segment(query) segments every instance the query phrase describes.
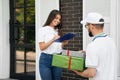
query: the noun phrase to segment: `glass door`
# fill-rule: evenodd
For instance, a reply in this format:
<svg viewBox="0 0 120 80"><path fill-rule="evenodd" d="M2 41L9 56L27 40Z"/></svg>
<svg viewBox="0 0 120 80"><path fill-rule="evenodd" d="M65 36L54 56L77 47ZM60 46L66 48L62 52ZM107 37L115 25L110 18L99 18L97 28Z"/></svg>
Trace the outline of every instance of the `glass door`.
<svg viewBox="0 0 120 80"><path fill-rule="evenodd" d="M35 80L35 0L10 0L10 56L11 54L10 59L10 77L13 78L23 80Z"/></svg>

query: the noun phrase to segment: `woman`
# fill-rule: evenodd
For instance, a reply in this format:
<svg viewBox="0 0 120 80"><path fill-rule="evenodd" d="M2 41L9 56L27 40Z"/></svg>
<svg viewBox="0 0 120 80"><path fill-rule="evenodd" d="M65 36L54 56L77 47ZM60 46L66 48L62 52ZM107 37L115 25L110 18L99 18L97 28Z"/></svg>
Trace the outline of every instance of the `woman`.
<svg viewBox="0 0 120 80"><path fill-rule="evenodd" d="M57 40L62 35L61 28L61 15L59 11L57 10L52 10L49 15L47 20L44 26L45 27L40 28L39 33L39 46L41 51L40 62L39 60L40 75L42 80L61 80L61 76L62 70L61 68L55 67L50 64L52 64L52 60L53 54L60 54L62 50L62 47L67 44L67 41L61 42L63 43L59 42L55 42L55 40Z"/></svg>

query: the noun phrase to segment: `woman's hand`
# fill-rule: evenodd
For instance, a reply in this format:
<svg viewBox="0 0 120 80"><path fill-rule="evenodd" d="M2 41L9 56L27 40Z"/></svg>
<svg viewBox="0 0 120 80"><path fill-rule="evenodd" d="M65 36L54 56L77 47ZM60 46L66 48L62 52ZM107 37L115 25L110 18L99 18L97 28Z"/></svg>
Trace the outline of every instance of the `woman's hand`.
<svg viewBox="0 0 120 80"><path fill-rule="evenodd" d="M39 43L40 49L40 50L44 50L48 48L53 42L59 38L61 37L59 35L55 35L52 39L45 43L46 42L41 42Z"/></svg>
<svg viewBox="0 0 120 80"><path fill-rule="evenodd" d="M60 38L60 36L59 35L55 35L52 40L54 41Z"/></svg>
<svg viewBox="0 0 120 80"><path fill-rule="evenodd" d="M62 47L63 47L68 44L68 40L64 40L62 43Z"/></svg>

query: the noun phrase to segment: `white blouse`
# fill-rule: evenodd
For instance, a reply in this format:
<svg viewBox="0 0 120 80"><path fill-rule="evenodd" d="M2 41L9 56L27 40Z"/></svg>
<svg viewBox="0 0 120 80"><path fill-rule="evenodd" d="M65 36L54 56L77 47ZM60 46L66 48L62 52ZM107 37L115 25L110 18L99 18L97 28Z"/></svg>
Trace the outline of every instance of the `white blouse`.
<svg viewBox="0 0 120 80"><path fill-rule="evenodd" d="M58 30L54 30L53 28L49 26L45 26L45 27L40 28L38 34L38 42L45 42L45 43L52 39L54 39L52 38L56 35L58 35ZM62 52L62 44L59 42L53 42L48 48L40 52L43 52L49 54L56 54Z"/></svg>

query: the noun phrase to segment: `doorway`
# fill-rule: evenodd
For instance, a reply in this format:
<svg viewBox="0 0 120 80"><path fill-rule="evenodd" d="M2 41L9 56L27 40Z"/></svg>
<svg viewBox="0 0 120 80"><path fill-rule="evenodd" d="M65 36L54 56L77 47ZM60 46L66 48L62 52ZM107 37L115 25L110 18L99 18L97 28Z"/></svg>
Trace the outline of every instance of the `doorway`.
<svg viewBox="0 0 120 80"><path fill-rule="evenodd" d="M24 80L35 80L35 0L10 0L10 77L15 79Z"/></svg>

